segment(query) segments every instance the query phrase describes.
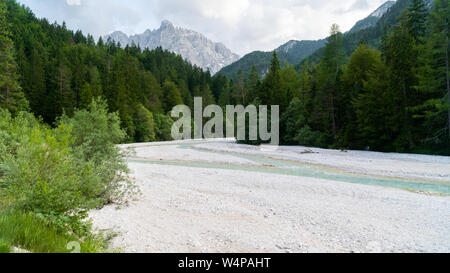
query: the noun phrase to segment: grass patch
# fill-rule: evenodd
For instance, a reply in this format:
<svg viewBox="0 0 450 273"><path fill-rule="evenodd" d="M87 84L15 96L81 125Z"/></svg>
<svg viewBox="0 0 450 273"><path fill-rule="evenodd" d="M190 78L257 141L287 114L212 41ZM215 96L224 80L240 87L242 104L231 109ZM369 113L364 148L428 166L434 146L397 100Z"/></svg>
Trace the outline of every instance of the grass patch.
<svg viewBox="0 0 450 273"><path fill-rule="evenodd" d="M15 212L5 212L0 214L0 253L6 253L11 252L13 246L35 253L70 253L73 249L67 249L70 242L75 242L76 247L79 243L81 253L92 253L105 252L105 241L99 237L92 236L81 240L75 236L65 233L31 213Z"/></svg>
<svg viewBox="0 0 450 273"><path fill-rule="evenodd" d="M10 253L11 251L11 247L10 243L7 242L1 239L0 240L0 253Z"/></svg>

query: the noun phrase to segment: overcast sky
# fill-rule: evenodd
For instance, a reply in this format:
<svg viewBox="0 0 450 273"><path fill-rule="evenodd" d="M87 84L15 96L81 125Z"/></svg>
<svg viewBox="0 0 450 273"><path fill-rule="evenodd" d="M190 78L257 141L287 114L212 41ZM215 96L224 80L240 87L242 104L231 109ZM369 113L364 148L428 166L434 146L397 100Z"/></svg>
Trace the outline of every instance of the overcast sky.
<svg viewBox="0 0 450 273"><path fill-rule="evenodd" d="M270 51L292 39L300 40L317 39L326 37L332 24L337 22L343 31L349 30L357 21L366 17L387 0L17 0L31 8L38 17L46 17L52 22L66 22L68 28L75 30L80 29L85 33L91 33L96 38L117 30L130 34L142 33L147 29L155 29L159 27L162 20L167 19L176 25L195 30L202 33L212 40L223 43L233 51L241 55L257 50Z"/></svg>

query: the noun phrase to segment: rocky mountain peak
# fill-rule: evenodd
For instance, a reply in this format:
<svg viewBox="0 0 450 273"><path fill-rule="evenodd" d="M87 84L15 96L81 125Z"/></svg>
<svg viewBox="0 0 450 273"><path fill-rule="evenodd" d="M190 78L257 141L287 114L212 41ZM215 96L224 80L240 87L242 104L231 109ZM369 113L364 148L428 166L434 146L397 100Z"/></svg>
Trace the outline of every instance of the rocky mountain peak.
<svg viewBox="0 0 450 273"><path fill-rule="evenodd" d="M160 29L162 30L167 29L175 29L175 27L173 23L167 20L163 20L161 23Z"/></svg>
<svg viewBox="0 0 450 273"><path fill-rule="evenodd" d="M381 18L389 9L390 8L397 2L394 1L387 1L376 10L368 16L370 17L374 17Z"/></svg>
<svg viewBox="0 0 450 273"><path fill-rule="evenodd" d="M355 32L375 26L382 16L388 12L390 8L396 4L396 1L387 1L373 12L367 17L364 19L357 22L353 28L349 31L350 33Z"/></svg>
<svg viewBox="0 0 450 273"><path fill-rule="evenodd" d="M142 48L154 49L161 46L164 49L180 55L185 59L205 70L209 70L213 74L217 72L222 68L238 60L239 56L227 48L221 43L217 43L210 40L200 33L191 30L178 27L168 20L163 20L159 29L153 30L148 30L141 34L129 36L122 32L116 31L109 35L105 36L105 40L110 39L120 43L123 46L134 44L138 45Z"/></svg>

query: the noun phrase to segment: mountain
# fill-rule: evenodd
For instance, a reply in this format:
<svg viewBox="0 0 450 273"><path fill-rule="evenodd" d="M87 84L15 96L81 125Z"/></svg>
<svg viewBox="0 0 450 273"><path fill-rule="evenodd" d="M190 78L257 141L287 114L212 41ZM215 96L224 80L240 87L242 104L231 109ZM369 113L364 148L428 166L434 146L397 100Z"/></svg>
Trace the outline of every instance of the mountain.
<svg viewBox="0 0 450 273"><path fill-rule="evenodd" d="M398 23L398 19L401 15L411 4L411 0L397 0L394 5L387 9L385 13L379 18L375 25L358 31L345 33L343 37L343 44L346 55L349 56L359 45L363 41L372 47L380 49L382 35L394 25ZM301 62L319 62L323 55L323 49L319 49L306 59ZM424 0L427 7L431 9L433 4L433 0ZM299 69L302 63L296 64L296 69Z"/></svg>
<svg viewBox="0 0 450 273"><path fill-rule="evenodd" d="M381 6L367 17L364 19L357 22L353 28L349 31L350 33L355 32L375 26L379 20L391 7L395 5L396 1L388 1Z"/></svg>
<svg viewBox="0 0 450 273"><path fill-rule="evenodd" d="M408 6L410 0L401 0L397 1L389 1L383 4L366 18L356 23L356 24L350 31L346 33L345 37L352 37L346 40L352 44L348 47L353 49L353 42L359 43L361 39L357 40L362 32L370 32L372 28L379 24L380 20L389 19L389 22L385 22L390 25L391 19L394 23L397 17L397 12L393 12L394 16L385 16L386 14L391 12L391 7L398 6L399 10L404 10L404 2L408 2ZM326 39L314 41L300 41L292 40L281 46L275 49L282 64L286 62L292 65L296 65L312 55L319 55L322 49L326 44ZM255 66L260 75L264 75L268 70L272 56L272 52L266 52L256 51L246 55L236 62L223 68L219 73L234 79L239 71L239 69L243 71L244 76L248 76L253 66ZM377 39L382 36L377 34L376 34ZM317 58L313 58L315 61Z"/></svg>
<svg viewBox="0 0 450 273"><path fill-rule="evenodd" d="M112 33L104 37L105 40L111 39L119 43L123 46L135 44L143 48L154 49L161 46L164 49L180 55L191 63L209 71L214 74L222 68L238 60L239 56L227 48L221 43L216 43L210 40L200 33L173 25L170 21L164 20L161 24L160 28L152 31L148 30L141 34L129 36L122 32L118 31Z"/></svg>
<svg viewBox="0 0 450 273"><path fill-rule="evenodd" d="M264 75L268 71L273 54L272 52L255 51L246 55L236 62L223 68L219 73L234 79L240 70L242 70L244 76L248 76L253 66L254 66L260 75ZM325 46L327 40L310 40L300 41L292 40L275 49L282 64L288 63L289 64L297 64L312 54L319 49Z"/></svg>

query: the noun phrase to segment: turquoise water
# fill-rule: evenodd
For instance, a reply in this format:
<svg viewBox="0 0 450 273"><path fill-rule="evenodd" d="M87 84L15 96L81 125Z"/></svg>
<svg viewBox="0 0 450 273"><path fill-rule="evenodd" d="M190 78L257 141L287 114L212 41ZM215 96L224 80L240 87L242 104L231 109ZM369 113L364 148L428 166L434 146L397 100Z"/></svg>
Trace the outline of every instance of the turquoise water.
<svg viewBox="0 0 450 273"><path fill-rule="evenodd" d="M388 178L358 174L348 173L334 169L298 162L269 158L263 156L251 155L247 155L231 152L217 152L193 147L192 144L183 144L178 146L185 149L192 149L219 155L231 155L266 165L266 166L237 165L222 163L176 162L160 161L142 160L138 159L128 160L130 162L164 165L175 166L181 166L199 168L206 168L230 170L249 171L254 172L280 174L301 177L306 177L324 179L341 182L360 184L381 186L401 189L415 191L432 192L441 194L450 195L450 182L439 182L402 179L398 178Z"/></svg>

